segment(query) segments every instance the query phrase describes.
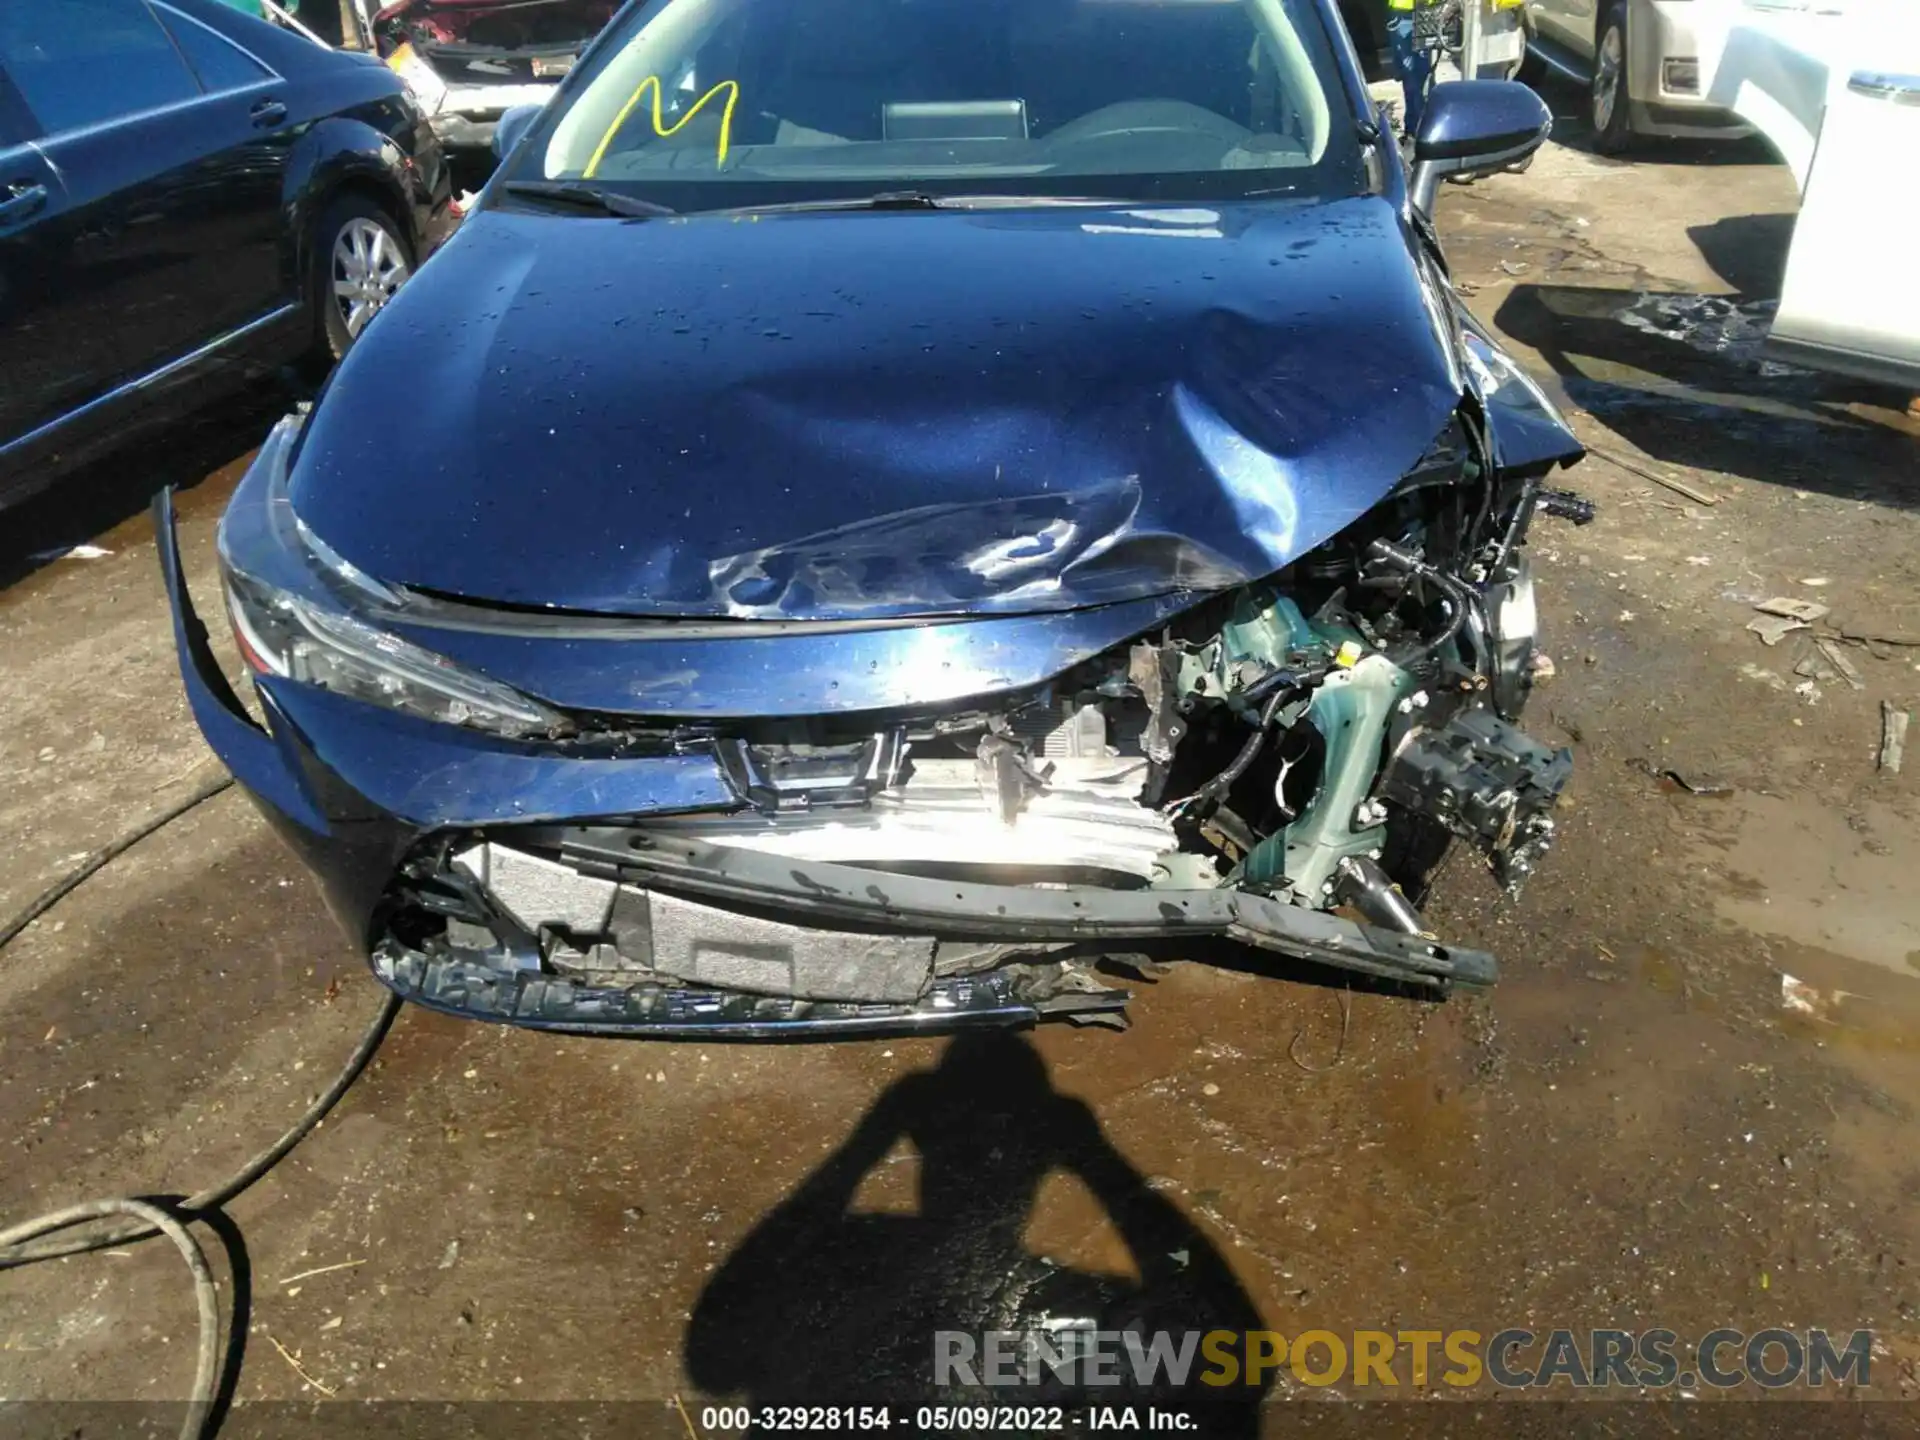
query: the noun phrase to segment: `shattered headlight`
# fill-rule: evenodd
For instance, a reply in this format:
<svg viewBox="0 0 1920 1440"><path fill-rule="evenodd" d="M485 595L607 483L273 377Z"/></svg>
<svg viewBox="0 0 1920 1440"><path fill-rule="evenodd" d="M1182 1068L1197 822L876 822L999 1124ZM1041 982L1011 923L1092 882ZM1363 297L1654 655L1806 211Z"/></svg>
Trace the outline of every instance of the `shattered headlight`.
<svg viewBox="0 0 1920 1440"><path fill-rule="evenodd" d="M224 576L227 606L236 641L246 662L257 672L291 679L429 720L483 730L512 738L565 735L572 727L566 716L511 688L353 616L334 611L231 570Z"/></svg>

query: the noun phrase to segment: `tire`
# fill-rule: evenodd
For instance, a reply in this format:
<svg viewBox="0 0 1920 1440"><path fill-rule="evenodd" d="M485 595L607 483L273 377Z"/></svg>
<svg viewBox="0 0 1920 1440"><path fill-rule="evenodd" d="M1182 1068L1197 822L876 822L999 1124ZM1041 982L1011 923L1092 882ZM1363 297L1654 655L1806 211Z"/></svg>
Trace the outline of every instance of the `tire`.
<svg viewBox="0 0 1920 1440"><path fill-rule="evenodd" d="M1594 149L1601 154L1612 155L1626 151L1633 141L1627 59L1627 15L1624 0L1615 0L1604 9L1596 34L1592 79L1589 91L1589 118L1592 126Z"/></svg>
<svg viewBox="0 0 1920 1440"><path fill-rule="evenodd" d="M314 225L310 258L313 303L316 310L315 358L326 364L342 359L366 326L411 274L415 263L413 247L393 218L368 196L350 192L331 199Z"/></svg>

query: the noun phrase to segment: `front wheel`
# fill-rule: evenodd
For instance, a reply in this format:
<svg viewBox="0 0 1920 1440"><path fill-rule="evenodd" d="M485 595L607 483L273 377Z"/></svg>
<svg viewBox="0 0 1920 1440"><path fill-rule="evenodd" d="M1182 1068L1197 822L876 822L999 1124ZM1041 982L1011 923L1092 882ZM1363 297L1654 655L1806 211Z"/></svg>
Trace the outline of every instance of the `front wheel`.
<svg viewBox="0 0 1920 1440"><path fill-rule="evenodd" d="M335 362L344 356L373 318L411 275L414 261L411 246L390 217L368 197L350 193L331 202L315 225L313 253L315 299L320 313L316 349Z"/></svg>
<svg viewBox="0 0 1920 1440"><path fill-rule="evenodd" d="M1603 154L1617 154L1627 149L1632 140L1627 58L1626 7L1617 0L1604 12L1597 38L1590 96L1590 118L1594 135L1594 149Z"/></svg>

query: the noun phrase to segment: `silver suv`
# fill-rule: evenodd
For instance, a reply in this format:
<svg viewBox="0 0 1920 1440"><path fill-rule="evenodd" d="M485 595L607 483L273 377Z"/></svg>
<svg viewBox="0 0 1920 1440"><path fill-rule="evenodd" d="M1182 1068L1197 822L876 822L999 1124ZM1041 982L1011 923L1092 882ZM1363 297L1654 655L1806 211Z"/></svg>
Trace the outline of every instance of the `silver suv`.
<svg viewBox="0 0 1920 1440"><path fill-rule="evenodd" d="M1595 149L1616 154L1638 137L1738 138L1750 132L1735 116L1705 99L1724 32L1713 23L1723 16L1723 0L1526 0L1529 61L1560 72L1588 86Z"/></svg>

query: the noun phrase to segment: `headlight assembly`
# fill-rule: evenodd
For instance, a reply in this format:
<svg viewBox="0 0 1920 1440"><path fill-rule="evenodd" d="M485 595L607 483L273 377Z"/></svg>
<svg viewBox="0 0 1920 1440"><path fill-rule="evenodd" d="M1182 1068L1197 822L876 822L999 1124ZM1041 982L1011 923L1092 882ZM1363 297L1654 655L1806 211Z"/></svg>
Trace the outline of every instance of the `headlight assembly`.
<svg viewBox="0 0 1920 1440"><path fill-rule="evenodd" d="M287 678L429 720L486 731L512 738L562 736L574 729L566 716L519 692L357 618L338 612L229 569L224 576L227 606L236 641L246 662L258 673Z"/></svg>

